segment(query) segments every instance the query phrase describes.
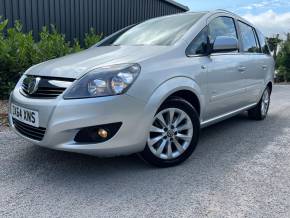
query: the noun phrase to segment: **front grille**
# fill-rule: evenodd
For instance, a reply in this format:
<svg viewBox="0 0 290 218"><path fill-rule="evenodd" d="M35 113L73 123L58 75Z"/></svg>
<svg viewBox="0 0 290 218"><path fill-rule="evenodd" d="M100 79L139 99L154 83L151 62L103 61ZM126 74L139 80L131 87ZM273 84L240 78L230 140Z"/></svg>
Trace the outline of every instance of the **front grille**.
<svg viewBox="0 0 290 218"><path fill-rule="evenodd" d="M13 118L13 122L14 126L18 132L25 136L34 140L41 141L43 139L46 129L47 128L38 127L34 127L30 125L24 123Z"/></svg>
<svg viewBox="0 0 290 218"><path fill-rule="evenodd" d="M73 79L60 78L48 77L37 77L40 78L37 89L33 93L29 93L29 83L32 78L38 78L35 76L27 76L24 80L22 84L21 91L22 94L28 97L37 98L55 98L57 97L64 92L69 85L73 82Z"/></svg>
<svg viewBox="0 0 290 218"><path fill-rule="evenodd" d="M28 93L28 85L23 83L22 86L22 90L26 96L34 97L47 98L55 98L61 94L62 94L65 89L66 88L55 88L43 87L39 87L37 91L35 93L31 94Z"/></svg>

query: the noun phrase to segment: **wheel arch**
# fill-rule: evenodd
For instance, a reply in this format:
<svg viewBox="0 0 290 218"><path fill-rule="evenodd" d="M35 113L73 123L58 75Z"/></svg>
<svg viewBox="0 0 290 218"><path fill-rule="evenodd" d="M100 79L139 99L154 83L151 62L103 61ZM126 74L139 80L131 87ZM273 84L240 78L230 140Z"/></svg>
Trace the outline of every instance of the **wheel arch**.
<svg viewBox="0 0 290 218"><path fill-rule="evenodd" d="M151 117L150 121L148 118L146 121L148 125L147 129L143 129L149 133L145 135L144 140L145 145L149 136L150 138L150 128L155 119L155 115L159 109L162 110L163 108L159 108L163 106L165 108L172 107L180 102L180 103L184 102L185 108L189 109L190 108L188 104L186 104L184 100L178 100L168 101L166 100L178 97L186 100L187 99L190 104L195 103L196 108L198 102L199 112L202 112L203 97L201 94L201 90L194 80L184 77L180 77L178 78L170 79L162 84L155 90L153 94L150 98L145 108L146 112L145 112L147 119L149 116ZM190 147L181 155L177 157L177 160L173 159L173 162L168 161L162 162L158 160L153 154L152 156L152 151L147 143L145 147L144 151L140 154L144 159L150 163L155 164L159 166L170 166L183 161L193 152L195 148L198 141L199 130L200 126L198 121L200 121L200 117L198 117L198 114L194 113L193 117L194 121L193 124L196 131L190 143ZM165 102L170 105L164 105ZM192 99L189 98L192 97Z"/></svg>
<svg viewBox="0 0 290 218"><path fill-rule="evenodd" d="M168 100L172 98L181 98L185 100L191 104L196 110L199 116L200 116L201 109L200 108L200 101L196 94L190 90L184 89L182 90L180 90L173 93L165 99L163 103L164 103Z"/></svg>
<svg viewBox="0 0 290 218"><path fill-rule="evenodd" d="M204 106L204 98L202 94L201 89L197 83L193 79L186 77L175 77L166 81L156 88L146 104L144 113L149 115L153 118L159 108L164 102L170 98L175 97L180 97L185 99L195 107L199 114L201 119Z"/></svg>
<svg viewBox="0 0 290 218"><path fill-rule="evenodd" d="M272 93L273 85L272 81L271 81L267 83L267 87L269 87L270 91L270 93Z"/></svg>

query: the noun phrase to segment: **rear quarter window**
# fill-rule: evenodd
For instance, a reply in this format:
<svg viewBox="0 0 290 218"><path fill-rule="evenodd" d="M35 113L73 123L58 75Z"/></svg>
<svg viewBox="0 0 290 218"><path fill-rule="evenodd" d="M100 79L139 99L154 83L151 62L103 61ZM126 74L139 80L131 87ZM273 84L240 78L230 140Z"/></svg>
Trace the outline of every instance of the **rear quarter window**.
<svg viewBox="0 0 290 218"><path fill-rule="evenodd" d="M257 32L261 48L263 53L266 54L270 55L270 50L266 41L266 39L262 33L258 31Z"/></svg>

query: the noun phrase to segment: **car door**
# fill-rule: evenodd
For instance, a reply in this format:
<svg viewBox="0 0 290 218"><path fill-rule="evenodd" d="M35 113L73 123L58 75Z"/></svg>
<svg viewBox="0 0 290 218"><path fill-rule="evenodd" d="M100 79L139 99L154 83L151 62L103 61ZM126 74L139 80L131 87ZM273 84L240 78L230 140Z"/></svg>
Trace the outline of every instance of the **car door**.
<svg viewBox="0 0 290 218"><path fill-rule="evenodd" d="M209 62L207 68L207 96L206 119L211 119L239 109L246 106L245 86L244 79L245 67L247 59L240 55L239 51L233 51L235 52L221 53L214 53L209 56ZM218 16L208 22L209 38L212 45L216 37L221 36L227 36L234 37L238 39L238 35L236 27L235 21L232 17L224 16Z"/></svg>
<svg viewBox="0 0 290 218"><path fill-rule="evenodd" d="M247 100L248 104L256 103L259 96L264 86L265 77L269 67L266 60L266 56L262 53L256 33L255 29L251 26L241 21L238 21L239 28L240 32L242 45L241 48L241 56L247 59L245 66L244 79L246 87Z"/></svg>

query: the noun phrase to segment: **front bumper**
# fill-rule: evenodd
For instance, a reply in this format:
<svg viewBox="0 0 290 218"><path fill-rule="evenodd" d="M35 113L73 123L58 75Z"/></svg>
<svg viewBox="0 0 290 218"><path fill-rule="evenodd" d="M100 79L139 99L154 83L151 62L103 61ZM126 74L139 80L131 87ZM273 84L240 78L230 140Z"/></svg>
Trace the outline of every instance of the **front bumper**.
<svg viewBox="0 0 290 218"><path fill-rule="evenodd" d="M144 116L144 110L145 104L139 100L127 95L113 96L96 98L65 100L60 96L55 99L36 99L28 98L22 95L17 88L11 94L9 108L12 103L29 109L38 111L39 115L39 121L40 127L46 128L45 135L41 141L34 140L23 135L17 131L13 123L12 117L9 112L9 122L12 129L18 134L29 141L35 144L53 149L87 154L101 156L112 156L125 155L141 151L144 149L147 137L148 119L151 123L151 118ZM122 126L113 138L107 141L99 143L92 143L88 144L78 143L74 141L75 136L80 129L86 127L106 124L122 122Z"/></svg>

